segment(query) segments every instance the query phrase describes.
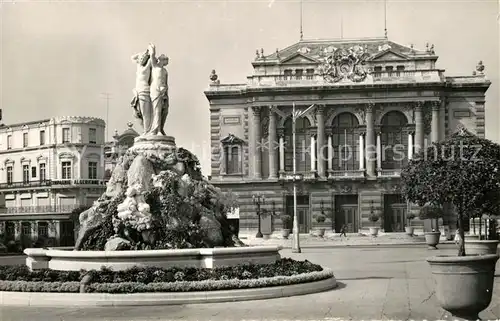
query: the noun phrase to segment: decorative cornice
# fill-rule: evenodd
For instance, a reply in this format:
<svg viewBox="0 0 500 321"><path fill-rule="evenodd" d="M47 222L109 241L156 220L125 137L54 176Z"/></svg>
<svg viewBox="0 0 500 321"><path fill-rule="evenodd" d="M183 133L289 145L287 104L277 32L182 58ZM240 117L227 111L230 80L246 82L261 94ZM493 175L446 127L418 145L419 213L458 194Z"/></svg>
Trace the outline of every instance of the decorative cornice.
<svg viewBox="0 0 500 321"><path fill-rule="evenodd" d="M376 107L376 104L372 102L370 102L365 105L365 109L367 113L371 113L375 111Z"/></svg>
<svg viewBox="0 0 500 321"><path fill-rule="evenodd" d="M59 160L60 159L74 159L75 157L75 155L71 153L67 152L63 152L58 155Z"/></svg>
<svg viewBox="0 0 500 321"><path fill-rule="evenodd" d="M323 116L324 115L325 107L327 107L323 104L318 104L320 105L316 105L315 115L319 115Z"/></svg>
<svg viewBox="0 0 500 321"><path fill-rule="evenodd" d="M438 111L440 109L442 102L440 101L433 101L431 102L432 110L434 111Z"/></svg>
<svg viewBox="0 0 500 321"><path fill-rule="evenodd" d="M260 116L261 111L262 107L260 106L252 106L252 111L254 116Z"/></svg>
<svg viewBox="0 0 500 321"><path fill-rule="evenodd" d="M422 101L416 101L414 104L414 110L417 111L422 111L422 109L424 106L424 102Z"/></svg>
<svg viewBox="0 0 500 321"><path fill-rule="evenodd" d="M227 136L223 138L220 142L224 145L240 145L244 144L244 140L238 137L233 134L228 134Z"/></svg>
<svg viewBox="0 0 500 321"><path fill-rule="evenodd" d="M357 106L354 110L354 111L360 118L362 122L362 125L366 124L366 110L363 108L359 106Z"/></svg>
<svg viewBox="0 0 500 321"><path fill-rule="evenodd" d="M42 162L43 161L47 161L48 157L47 159L47 156L41 155L39 155L36 159L38 163Z"/></svg>
<svg viewBox="0 0 500 321"><path fill-rule="evenodd" d="M31 159L27 158L23 156L23 157L20 158L20 162L23 163L29 163L27 164L31 163Z"/></svg>

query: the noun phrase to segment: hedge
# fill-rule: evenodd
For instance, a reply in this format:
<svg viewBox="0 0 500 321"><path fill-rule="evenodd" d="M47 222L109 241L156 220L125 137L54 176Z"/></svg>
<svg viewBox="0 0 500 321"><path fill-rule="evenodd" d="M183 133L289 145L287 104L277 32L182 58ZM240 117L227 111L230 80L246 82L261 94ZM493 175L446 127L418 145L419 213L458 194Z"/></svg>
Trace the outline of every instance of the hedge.
<svg viewBox="0 0 500 321"><path fill-rule="evenodd" d="M327 279L333 277L333 272L327 269L325 270L286 276L267 277L256 279L246 279L240 280L236 279L220 280L186 281L142 283L136 282L106 283L90 283L85 286L85 292L90 293L133 293L156 292L176 292L209 291L239 289L257 288L288 285L312 282ZM80 292L81 283L72 281L66 282L26 281L10 281L2 280L0 283L0 291L33 292L47 292L76 293Z"/></svg>

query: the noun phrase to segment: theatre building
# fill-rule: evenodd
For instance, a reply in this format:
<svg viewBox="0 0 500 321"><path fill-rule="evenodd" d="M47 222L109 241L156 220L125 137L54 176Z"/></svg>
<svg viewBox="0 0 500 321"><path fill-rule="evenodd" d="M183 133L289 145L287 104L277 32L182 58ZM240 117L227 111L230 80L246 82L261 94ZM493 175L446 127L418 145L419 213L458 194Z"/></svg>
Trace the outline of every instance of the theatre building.
<svg viewBox="0 0 500 321"><path fill-rule="evenodd" d="M4 204L0 209L0 243L16 242L23 248L34 246L74 245L75 231L75 223L70 215L75 208L93 204L105 190L103 153L105 124L103 120L91 117L71 117L54 118L0 126L0 196Z"/></svg>
<svg viewBox="0 0 500 321"><path fill-rule="evenodd" d="M258 224L253 195L265 195L265 202L260 206L274 215L270 229L274 231L282 228L279 215L285 213L293 215L292 173L293 169L292 126L291 116L294 104L297 111L309 110L296 121L296 166L303 179L298 185L297 205L300 233L308 233L319 225L337 233L345 223L349 233L361 232L371 226L379 226L385 232L403 232L408 212L418 213L418 207L405 201L400 193L400 171L420 146L443 139L462 126L481 137L485 135L485 93L491 83L485 78L483 62L471 67L470 75L449 76L435 64L438 58L433 45L422 49L401 45L385 38L345 40L304 40L268 55L259 49L253 62L253 74L242 84L223 84L214 70L210 76L211 84L205 94L209 102L210 113L212 158L211 163L211 182L225 191L232 191L239 199L240 231L254 233ZM314 216L322 212L328 217L325 223L316 223ZM380 220L375 223L368 221L371 212L380 216ZM442 224L452 226L456 223L449 217L444 218ZM412 222L413 226L422 228L424 223L417 219Z"/></svg>

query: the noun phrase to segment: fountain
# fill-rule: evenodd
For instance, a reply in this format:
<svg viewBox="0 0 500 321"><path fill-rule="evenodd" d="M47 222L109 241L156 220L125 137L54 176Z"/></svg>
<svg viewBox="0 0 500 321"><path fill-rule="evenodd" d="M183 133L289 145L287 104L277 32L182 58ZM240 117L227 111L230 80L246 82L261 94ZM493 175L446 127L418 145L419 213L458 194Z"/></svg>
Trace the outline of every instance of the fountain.
<svg viewBox="0 0 500 321"><path fill-rule="evenodd" d="M80 226L74 251L55 249L26 249L27 265L32 269L74 270L108 268L119 270L137 266L169 267L173 266L206 267L210 268L244 263L271 263L280 258L278 246L246 247L232 232L225 215L228 208L221 191L213 186L202 176L199 162L196 156L187 150L176 146L174 137L165 135L163 128L169 111L167 59L163 54L156 58L155 45L150 45L147 51L131 57L137 66L135 94L131 104L137 118L141 120L144 129L142 135L136 138L133 145L118 162L107 185L107 190L90 208L79 215Z"/></svg>
<svg viewBox="0 0 500 321"><path fill-rule="evenodd" d="M132 56L137 68L135 95L132 103L136 116L141 120L144 130L131 147L120 159L113 171L105 193L87 210L80 214L78 235L74 249L48 248L30 248L25 250L27 265L18 267L0 266L0 305L50 306L70 305L113 306L198 303L262 299L313 293L335 288L337 284L332 271L306 261L301 262L280 257L281 246L246 246L231 230L226 214L232 205L219 189L210 184L202 175L197 157L187 150L176 146L174 137L167 136L163 130L169 107L166 65L169 59L162 55L156 58L154 45L150 45L146 52Z"/></svg>

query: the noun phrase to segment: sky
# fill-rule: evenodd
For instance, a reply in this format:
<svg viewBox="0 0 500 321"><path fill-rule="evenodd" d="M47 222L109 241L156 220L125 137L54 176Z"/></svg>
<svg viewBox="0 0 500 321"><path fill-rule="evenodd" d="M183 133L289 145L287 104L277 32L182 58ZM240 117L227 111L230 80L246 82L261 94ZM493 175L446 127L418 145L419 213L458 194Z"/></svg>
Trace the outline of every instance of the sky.
<svg viewBox="0 0 500 321"><path fill-rule="evenodd" d="M8 124L60 116L92 116L107 120L106 103L103 93L109 93L109 139L116 129L123 132L128 121L134 121L136 130L140 130L139 124L134 118L130 104L135 77L135 67L129 58L134 54L145 50L151 41L155 44L158 52L168 55L170 110L166 125L166 133L176 137L177 144L195 152L201 160L204 173L208 174L210 162L209 104L202 91L208 89L210 70L215 69L222 83L244 83L253 70L251 65L257 48L263 48L265 54L271 54L278 48L284 48L299 40L300 2L287 0L167 1L69 1L42 1L0 0L0 107L3 111L3 123ZM486 76L493 82L486 96L486 137L500 142L499 83L500 66L499 45L499 0L405 0L387 0L386 7L388 36L390 40L405 45L414 44L415 48L424 49L426 43L433 44L439 59L436 67L446 70L446 76L471 75L478 61L483 60ZM302 0L304 39L380 37L384 35L384 2L373 0L364 1Z"/></svg>

